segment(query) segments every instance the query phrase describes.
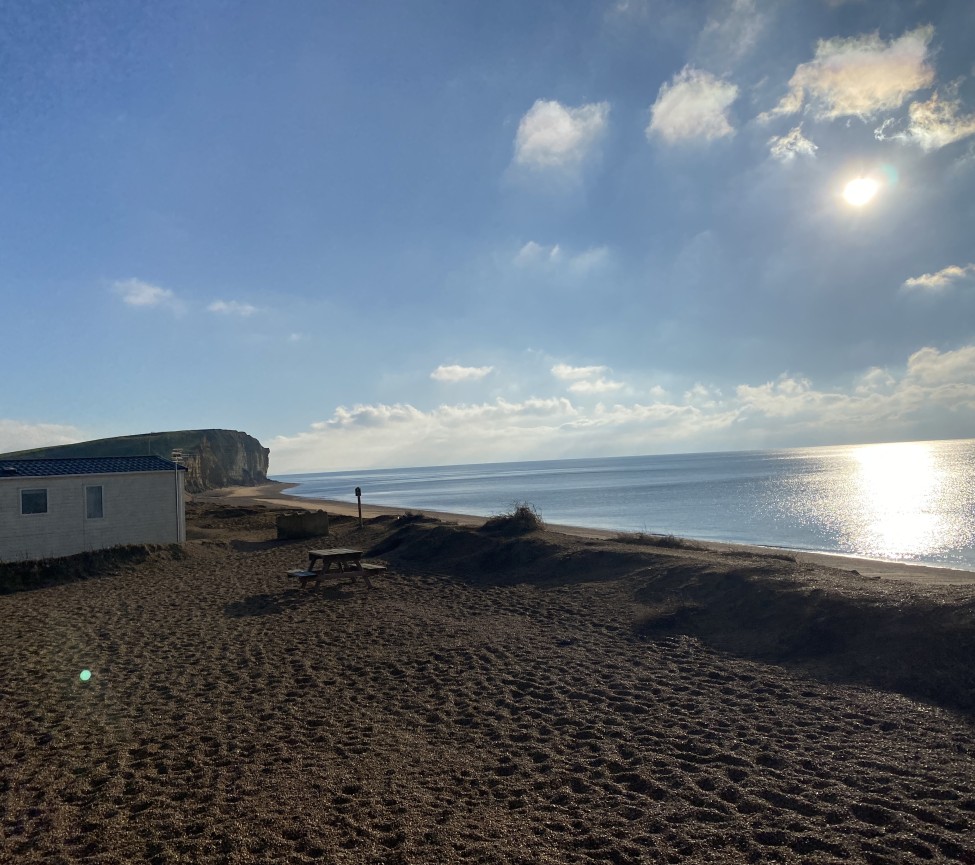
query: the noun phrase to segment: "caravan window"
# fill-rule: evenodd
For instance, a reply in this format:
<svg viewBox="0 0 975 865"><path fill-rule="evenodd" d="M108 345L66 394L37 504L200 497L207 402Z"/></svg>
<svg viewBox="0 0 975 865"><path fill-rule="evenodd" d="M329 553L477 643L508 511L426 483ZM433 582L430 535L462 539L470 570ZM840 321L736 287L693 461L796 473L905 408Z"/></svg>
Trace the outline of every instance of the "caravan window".
<svg viewBox="0 0 975 865"><path fill-rule="evenodd" d="M32 514L44 514L48 512L47 493L47 489L25 489L21 491L21 514L27 515Z"/></svg>
<svg viewBox="0 0 975 865"><path fill-rule="evenodd" d="M85 490L86 500L86 519L99 519L104 517L103 502L103 490L102 486L86 486Z"/></svg>

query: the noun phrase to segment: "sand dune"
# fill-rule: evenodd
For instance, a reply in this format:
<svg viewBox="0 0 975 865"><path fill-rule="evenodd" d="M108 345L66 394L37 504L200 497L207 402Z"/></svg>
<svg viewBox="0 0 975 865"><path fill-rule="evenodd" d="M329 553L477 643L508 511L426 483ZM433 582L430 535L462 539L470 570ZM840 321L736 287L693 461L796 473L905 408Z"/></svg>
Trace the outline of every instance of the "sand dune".
<svg viewBox="0 0 975 865"><path fill-rule="evenodd" d="M565 576L537 569L531 555L559 539L542 535L490 569L486 550L464 558L457 539L419 559L423 527L387 520L337 523L328 542L381 550L394 567L369 590L347 576L301 592L283 576L315 542L273 542L269 512L201 506L192 514L196 537L180 558L165 551L110 574L0 597L4 672L0 679L0 860L23 862L641 863L646 862L975 862L972 716L883 690L831 682L810 666L781 666L747 657L742 645L723 650L666 618L645 593L653 572L609 549L563 546L561 561L586 565Z"/></svg>

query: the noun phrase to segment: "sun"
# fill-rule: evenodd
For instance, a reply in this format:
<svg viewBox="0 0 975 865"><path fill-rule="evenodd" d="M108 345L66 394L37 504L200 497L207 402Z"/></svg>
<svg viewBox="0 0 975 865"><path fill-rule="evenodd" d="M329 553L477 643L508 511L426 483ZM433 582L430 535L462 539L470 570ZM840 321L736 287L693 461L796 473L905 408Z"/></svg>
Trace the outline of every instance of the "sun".
<svg viewBox="0 0 975 865"><path fill-rule="evenodd" d="M859 177L848 182L844 188L843 192L843 196L847 203L855 207L861 207L869 203L876 195L879 189L879 184L877 181L867 177Z"/></svg>

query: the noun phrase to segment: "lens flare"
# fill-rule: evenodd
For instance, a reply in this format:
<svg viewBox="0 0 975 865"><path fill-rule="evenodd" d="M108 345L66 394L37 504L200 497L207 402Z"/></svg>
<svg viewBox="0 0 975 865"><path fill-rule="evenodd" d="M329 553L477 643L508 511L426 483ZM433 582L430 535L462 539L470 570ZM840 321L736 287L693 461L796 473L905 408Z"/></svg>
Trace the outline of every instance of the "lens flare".
<svg viewBox="0 0 975 865"><path fill-rule="evenodd" d="M80 672L80 680L84 682L90 680L92 674L90 670L85 669Z"/></svg>
<svg viewBox="0 0 975 865"><path fill-rule="evenodd" d="M880 166L880 171L884 176L884 178L888 187L892 188L897 185L899 178L899 173L895 166L888 163L885 163Z"/></svg>
<svg viewBox="0 0 975 865"><path fill-rule="evenodd" d="M879 185L877 181L871 178L865 177L860 177L848 182L843 191L843 196L847 203L855 207L862 207L871 201L876 195L879 189Z"/></svg>

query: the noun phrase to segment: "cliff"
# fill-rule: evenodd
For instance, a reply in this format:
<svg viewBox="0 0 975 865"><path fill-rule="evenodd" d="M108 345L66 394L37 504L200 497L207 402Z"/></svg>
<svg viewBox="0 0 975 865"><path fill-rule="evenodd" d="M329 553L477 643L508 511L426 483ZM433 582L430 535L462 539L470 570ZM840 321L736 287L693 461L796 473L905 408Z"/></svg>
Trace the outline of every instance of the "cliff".
<svg viewBox="0 0 975 865"><path fill-rule="evenodd" d="M182 449L184 456L183 464L187 466L186 489L192 493L227 486L253 486L266 482L269 450L253 437L243 432L218 429L160 432L111 438L11 453L2 455L13 458L50 458L145 455L154 454L169 460L174 449Z"/></svg>

